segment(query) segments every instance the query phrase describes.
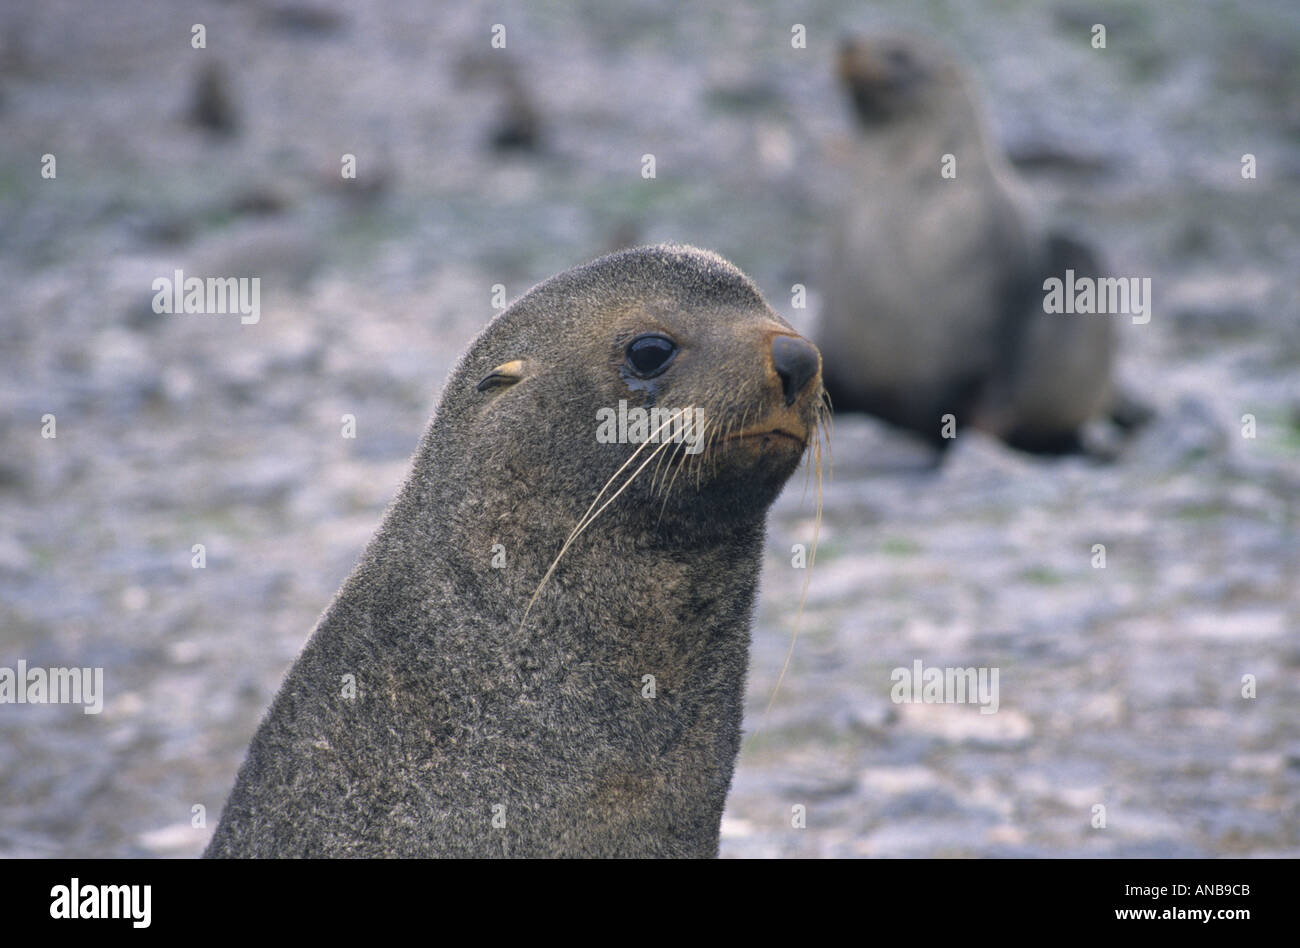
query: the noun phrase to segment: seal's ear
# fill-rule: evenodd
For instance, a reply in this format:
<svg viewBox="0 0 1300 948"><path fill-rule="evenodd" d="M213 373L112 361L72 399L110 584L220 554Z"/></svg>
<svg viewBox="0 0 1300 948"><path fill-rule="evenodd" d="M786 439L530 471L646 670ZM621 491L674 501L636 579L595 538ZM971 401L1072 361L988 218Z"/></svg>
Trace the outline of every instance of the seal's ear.
<svg viewBox="0 0 1300 948"><path fill-rule="evenodd" d="M483 392L495 388L513 385L523 379L526 373L526 368L524 360L514 360L501 364L495 368L476 384L476 391Z"/></svg>

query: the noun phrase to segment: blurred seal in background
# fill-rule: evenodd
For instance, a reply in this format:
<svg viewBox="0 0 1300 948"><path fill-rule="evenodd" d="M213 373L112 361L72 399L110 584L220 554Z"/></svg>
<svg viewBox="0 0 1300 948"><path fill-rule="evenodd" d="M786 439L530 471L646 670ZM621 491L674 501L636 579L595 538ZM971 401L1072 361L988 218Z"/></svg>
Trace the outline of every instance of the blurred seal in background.
<svg viewBox="0 0 1300 948"><path fill-rule="evenodd" d="M992 139L973 79L945 50L915 37L890 36L844 40L838 55L838 76L852 106L856 129L826 274L825 304L816 340L824 355L825 383L836 411L863 411L916 433L941 450L952 442L944 436L944 415L954 415L957 429L972 424L1024 450L1057 453L1079 450L1082 425L1115 406L1112 382L1115 336L1112 317L1045 314L1043 281L1071 269L1077 277L1101 275L1099 263L1088 246L1045 228L1022 194L1013 170Z"/></svg>

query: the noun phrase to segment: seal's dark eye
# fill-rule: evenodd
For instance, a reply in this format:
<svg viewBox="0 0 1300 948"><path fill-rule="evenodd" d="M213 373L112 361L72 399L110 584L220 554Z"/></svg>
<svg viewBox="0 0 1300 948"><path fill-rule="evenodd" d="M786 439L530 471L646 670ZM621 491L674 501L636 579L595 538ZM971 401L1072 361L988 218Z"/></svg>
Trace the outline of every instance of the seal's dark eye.
<svg viewBox="0 0 1300 948"><path fill-rule="evenodd" d="M648 378L655 376L664 370L677 352L677 345L670 339L660 334L646 334L637 337L628 344L626 352L626 362L630 369L639 377Z"/></svg>

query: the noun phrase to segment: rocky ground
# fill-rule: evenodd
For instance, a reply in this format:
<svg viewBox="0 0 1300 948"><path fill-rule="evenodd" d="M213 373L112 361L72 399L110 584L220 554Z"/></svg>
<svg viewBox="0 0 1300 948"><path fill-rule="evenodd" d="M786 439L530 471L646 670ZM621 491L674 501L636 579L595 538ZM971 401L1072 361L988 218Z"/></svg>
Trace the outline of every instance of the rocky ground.
<svg viewBox="0 0 1300 948"><path fill-rule="evenodd" d="M992 14L945 2L892 3L870 18L837 3L692 5L670 16L657 2L472 4L434 16L419 3L46 2L0 12L0 665L103 666L107 696L100 716L71 707L0 706L0 855L187 856L201 852L260 713L390 500L450 365L488 317L495 283L513 297L550 274L625 244L674 238L717 249L752 275L778 311L806 329L815 317L824 220L836 197L833 155L849 127L829 69L843 31L897 24L937 35L966 56L984 83L999 133L1051 213L1097 242L1115 274L1153 278L1154 318L1121 328L1121 376L1160 412L1115 463L1030 458L966 433L938 471L926 469L915 445L867 418L837 418L815 568L792 568L791 546L812 541L814 500L797 476L774 511L754 642L746 739L722 832L727 856L1300 855L1300 302L1300 19L1286 0L1231 11L1217 2L1000 4ZM262 320L153 314L151 281L174 270L262 277ZM999 668L1000 710L890 702L890 671L914 663ZM509 61L540 118L540 151L501 154L486 144L502 125ZM195 76L214 62L223 66L236 127L202 130L189 121ZM342 154L357 155L357 181L339 179ZM1106 50L1088 45L1094 22L1109 24ZM492 23L507 25L507 50L490 50ZM808 49L791 49L791 24L807 26ZM793 283L809 287L808 309L791 307ZM1256 155L1258 178L1242 180L1242 154ZM771 697L797 625L798 636L783 683ZM190 48L193 24L206 26L206 50ZM40 177L43 154L56 155L57 178ZM339 436L343 414L356 416L357 438ZM641 178L643 154L656 155L656 179ZM57 438L40 437L44 415L56 416ZM192 569L193 544L204 544L206 568ZM191 827L194 806L206 806L207 828Z"/></svg>

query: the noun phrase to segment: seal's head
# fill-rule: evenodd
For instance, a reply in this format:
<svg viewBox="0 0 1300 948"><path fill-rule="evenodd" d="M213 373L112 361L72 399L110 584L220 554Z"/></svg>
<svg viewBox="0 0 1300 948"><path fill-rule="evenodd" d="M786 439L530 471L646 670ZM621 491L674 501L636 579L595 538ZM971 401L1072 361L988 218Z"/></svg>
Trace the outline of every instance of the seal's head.
<svg viewBox="0 0 1300 948"><path fill-rule="evenodd" d="M837 75L849 95L856 118L867 130L880 130L908 120L927 122L966 99L964 79L960 68L946 51L931 43L909 36L847 37L841 43L837 61Z"/></svg>
<svg viewBox="0 0 1300 948"><path fill-rule="evenodd" d="M686 246L664 245L619 252L566 272L535 287L494 320L473 344L450 381L425 447L454 443L471 456L456 463L475 484L481 517L499 496L504 518L522 490L548 495L546 509L570 526L598 498L613 501L605 514L641 530L659 533L681 519L725 530L737 520L760 520L813 441L824 409L819 352L768 306L748 277L718 255ZM442 437L440 427L456 426L455 438Z"/></svg>

